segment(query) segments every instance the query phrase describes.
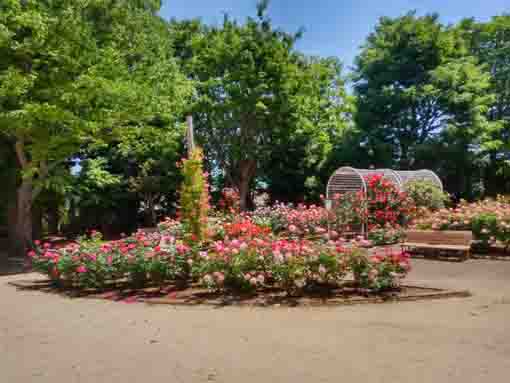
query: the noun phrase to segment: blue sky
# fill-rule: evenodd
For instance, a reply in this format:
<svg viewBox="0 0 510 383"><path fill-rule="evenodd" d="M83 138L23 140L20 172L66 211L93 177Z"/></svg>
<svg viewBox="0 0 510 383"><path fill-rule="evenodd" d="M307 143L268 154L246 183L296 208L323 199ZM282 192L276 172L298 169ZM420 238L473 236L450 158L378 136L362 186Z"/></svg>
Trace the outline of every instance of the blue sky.
<svg viewBox="0 0 510 383"><path fill-rule="evenodd" d="M304 27L306 32L297 47L304 53L325 56L337 56L349 67L365 38L372 31L380 16L399 16L414 8L421 14L437 12L444 23L453 23L465 17L474 17L478 20L488 20L491 16L510 12L510 0L271 0L269 13L275 25L291 32L297 31L300 27ZM164 4L161 14L166 18L185 19L199 17L206 23L221 23L224 11L242 21L249 15L254 16L256 0L163 0Z"/></svg>

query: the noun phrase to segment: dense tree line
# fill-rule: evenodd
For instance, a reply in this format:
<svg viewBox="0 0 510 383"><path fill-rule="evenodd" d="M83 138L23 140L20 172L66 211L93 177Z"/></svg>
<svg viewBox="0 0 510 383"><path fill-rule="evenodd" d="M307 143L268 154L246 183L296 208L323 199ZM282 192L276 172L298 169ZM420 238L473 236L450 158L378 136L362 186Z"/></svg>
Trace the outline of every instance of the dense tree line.
<svg viewBox="0 0 510 383"><path fill-rule="evenodd" d="M418 17L413 12L396 19L382 18L373 33L368 38L356 60L354 83L357 104L356 125L360 132L360 136L374 152L373 161L379 166L391 166L404 169L426 167L438 172L446 182L448 190L458 196L472 198L480 194L502 193L508 190L508 130L510 126L508 97L510 90L508 75L510 67L510 16L498 16L488 23L478 23L467 19L457 25L447 26L440 23L437 15Z"/></svg>
<svg viewBox="0 0 510 383"><path fill-rule="evenodd" d="M194 117L197 141L203 147L213 192L230 185L240 190L242 207L249 209L255 190L266 190L274 200L317 201L331 172L340 165L391 167L403 169L428 168L438 171L450 192L465 199L510 191L510 15L500 15L483 24L469 18L455 25L443 25L436 15L419 16L412 12L397 18L382 18L362 46L351 75L344 74L340 59L307 56L294 47L303 31L292 33L275 28L268 15L268 1L260 1L254 16L240 22L227 16L219 26L204 25L200 20L166 21L159 16L161 0L3 0L0 5L0 171L4 185L1 191L0 224L8 228L13 252L20 254L35 236L64 231L78 233L90 227L113 233L127 232L141 225L153 226L162 215L174 212L180 176L176 164L184 154L185 117L190 114ZM352 92L347 92L347 81L352 81Z"/></svg>

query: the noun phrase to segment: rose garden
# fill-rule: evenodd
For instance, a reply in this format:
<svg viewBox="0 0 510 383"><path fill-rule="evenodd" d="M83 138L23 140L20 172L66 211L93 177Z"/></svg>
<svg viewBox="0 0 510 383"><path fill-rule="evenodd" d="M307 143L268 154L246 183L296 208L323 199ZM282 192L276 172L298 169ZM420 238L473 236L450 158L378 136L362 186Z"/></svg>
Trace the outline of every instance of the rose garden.
<svg viewBox="0 0 510 383"><path fill-rule="evenodd" d="M488 252L492 245L500 244L505 251L510 241L510 204L503 198L471 204L463 202L455 208L448 208L448 196L426 181L412 181L403 193L382 175L374 173L365 177L368 192L350 192L332 195L329 208L320 205L262 204L252 211L240 212L238 192L234 189L223 189L220 200L212 204L201 151L196 149L180 165L183 176L178 214L159 223L157 230L142 230L114 241L105 241L97 230L59 246L37 240L28 255L33 270L46 274L56 288L81 294L99 294L113 291L120 300L127 291L134 300L150 293L161 301L172 303L178 292L189 298L203 297L199 302L207 302L208 297L236 297L240 300L261 297L264 303L284 299L319 296L325 304L328 297L341 295L345 300L353 296L395 298L404 290L414 288L406 285L406 276L411 268L411 256L401 244L406 238L406 231L417 228L431 230L471 230L474 235L473 247L480 252Z"/></svg>
<svg viewBox="0 0 510 383"><path fill-rule="evenodd" d="M510 25L508 0L393 1L151 0L0 0L0 383L136 382L299 383L377 382L406 383L507 383L510 372Z"/></svg>

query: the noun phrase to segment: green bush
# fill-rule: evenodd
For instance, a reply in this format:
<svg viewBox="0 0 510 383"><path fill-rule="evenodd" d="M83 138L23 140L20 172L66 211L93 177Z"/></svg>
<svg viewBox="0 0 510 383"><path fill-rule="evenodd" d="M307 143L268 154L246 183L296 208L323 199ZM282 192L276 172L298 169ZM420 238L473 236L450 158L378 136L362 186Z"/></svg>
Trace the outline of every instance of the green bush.
<svg viewBox="0 0 510 383"><path fill-rule="evenodd" d="M433 183L426 180L418 180L414 181L411 181L406 184L407 195L413 200L417 208L426 208L430 210L437 210L444 208L449 199L448 194L444 192Z"/></svg>
<svg viewBox="0 0 510 383"><path fill-rule="evenodd" d="M490 247L490 243L494 241L499 234L498 227L498 218L495 214L489 213L483 213L476 216L472 219L472 231L475 238L478 242L480 249L487 249Z"/></svg>

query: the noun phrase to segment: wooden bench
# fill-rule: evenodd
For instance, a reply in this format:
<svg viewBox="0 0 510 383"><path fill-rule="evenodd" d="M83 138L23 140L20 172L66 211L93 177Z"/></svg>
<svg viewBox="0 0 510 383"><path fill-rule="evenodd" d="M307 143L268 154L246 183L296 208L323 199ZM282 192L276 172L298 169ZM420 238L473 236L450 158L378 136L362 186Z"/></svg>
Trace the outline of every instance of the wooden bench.
<svg viewBox="0 0 510 383"><path fill-rule="evenodd" d="M405 241L402 245L403 249L413 255L416 254L431 255L438 257L455 257L458 261L460 256L460 260L465 260L469 258L472 239L472 231L428 231L414 230L412 231L407 231Z"/></svg>

